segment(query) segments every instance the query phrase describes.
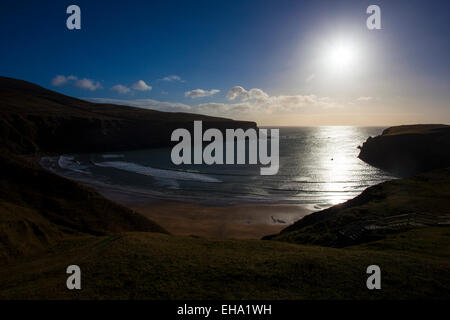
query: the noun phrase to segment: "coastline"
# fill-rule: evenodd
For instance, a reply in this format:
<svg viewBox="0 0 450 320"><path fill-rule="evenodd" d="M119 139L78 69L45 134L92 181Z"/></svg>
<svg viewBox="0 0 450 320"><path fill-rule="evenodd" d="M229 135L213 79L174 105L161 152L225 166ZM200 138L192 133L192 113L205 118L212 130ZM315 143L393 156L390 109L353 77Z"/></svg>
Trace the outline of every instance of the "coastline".
<svg viewBox="0 0 450 320"><path fill-rule="evenodd" d="M215 203L198 203L190 201L170 199L165 199L163 194L150 194L118 186L111 185L91 180L67 178L93 189L109 200L124 206L157 223L172 234L182 236L191 236L220 239L260 239L266 236L278 233L305 216L316 211L310 205L288 204L248 203L227 205ZM39 158L38 164L43 168L59 175L48 167L43 165Z"/></svg>
<svg viewBox="0 0 450 320"><path fill-rule="evenodd" d="M255 205L247 204L228 206L209 206L192 203L172 201L159 201L152 204L136 206L128 206L132 209L157 223L174 235L189 235L210 238L243 239L260 239L264 236L278 232L312 212L303 206L293 205Z"/></svg>
<svg viewBox="0 0 450 320"><path fill-rule="evenodd" d="M106 198L129 208L157 223L174 235L183 235L223 239L260 239L265 236L279 232L314 211L302 205L270 204L242 204L223 206L225 205L202 204L184 201L158 199L123 189L104 185L81 182L93 188Z"/></svg>

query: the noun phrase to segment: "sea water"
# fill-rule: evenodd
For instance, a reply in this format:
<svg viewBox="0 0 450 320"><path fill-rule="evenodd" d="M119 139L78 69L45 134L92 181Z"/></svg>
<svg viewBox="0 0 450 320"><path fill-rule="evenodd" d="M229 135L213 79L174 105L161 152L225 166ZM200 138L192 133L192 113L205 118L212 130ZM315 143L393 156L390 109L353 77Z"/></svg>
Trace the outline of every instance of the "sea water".
<svg viewBox="0 0 450 320"><path fill-rule="evenodd" d="M104 188L110 188L131 198L175 200L221 205L259 203L304 205L313 209L321 209L343 202L356 196L369 186L394 178L391 175L367 164L357 158L359 151L358 147L370 136L375 136L381 133L384 128L332 126L328 127L280 127L280 168L278 174L273 176L261 176L259 165L174 165L170 159L171 149L165 148L109 153L75 154L65 155L55 158L43 158L41 164L63 176Z"/></svg>

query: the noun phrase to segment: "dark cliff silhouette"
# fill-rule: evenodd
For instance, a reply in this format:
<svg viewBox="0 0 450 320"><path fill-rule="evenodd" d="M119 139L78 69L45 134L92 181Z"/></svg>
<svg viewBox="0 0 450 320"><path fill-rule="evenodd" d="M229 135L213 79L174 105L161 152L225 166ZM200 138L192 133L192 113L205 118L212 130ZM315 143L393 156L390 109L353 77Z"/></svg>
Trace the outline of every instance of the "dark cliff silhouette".
<svg viewBox="0 0 450 320"><path fill-rule="evenodd" d="M444 125L408 125L389 128L383 131L382 135L372 138L368 138L361 148L359 158L373 166L380 168L400 176L408 176L440 168L444 168L450 166L450 126Z"/></svg>
<svg viewBox="0 0 450 320"><path fill-rule="evenodd" d="M10 78L0 77L0 147L19 154L30 154L38 152L52 152L56 153L75 152L94 152L128 150L166 146L170 145L170 138L172 131L178 128L185 128L192 131L194 120L202 120L204 130L211 127L223 130L227 128L256 128L256 122L239 121L223 118L187 113L177 113L163 112L139 108L107 104L92 103L64 95L25 81Z"/></svg>

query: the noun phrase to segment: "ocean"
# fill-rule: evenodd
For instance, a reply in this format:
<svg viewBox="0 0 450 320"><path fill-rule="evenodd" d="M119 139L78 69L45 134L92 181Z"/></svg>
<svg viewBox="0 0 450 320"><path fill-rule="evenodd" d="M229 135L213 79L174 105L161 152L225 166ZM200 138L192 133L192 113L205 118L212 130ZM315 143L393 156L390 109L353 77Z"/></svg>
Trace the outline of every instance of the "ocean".
<svg viewBox="0 0 450 320"><path fill-rule="evenodd" d="M260 176L260 165L186 165L176 166L170 161L171 148L163 148L109 153L73 154L41 158L41 164L46 168L66 177L103 188L108 188L137 199L160 200L174 200L217 205L252 204L291 204L302 205L313 210L323 209L355 197L369 186L395 178L387 173L371 166L357 158L359 151L358 147L370 136L375 136L381 133L384 128L378 127L322 126L324 127L280 127L280 167L277 175L269 176Z"/></svg>

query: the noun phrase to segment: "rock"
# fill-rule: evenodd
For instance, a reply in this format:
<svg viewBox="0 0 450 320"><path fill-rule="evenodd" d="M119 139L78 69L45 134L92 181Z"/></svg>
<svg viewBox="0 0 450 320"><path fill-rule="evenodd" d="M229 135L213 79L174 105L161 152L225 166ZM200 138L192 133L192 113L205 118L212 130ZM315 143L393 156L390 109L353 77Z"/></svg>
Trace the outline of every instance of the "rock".
<svg viewBox="0 0 450 320"><path fill-rule="evenodd" d="M360 153L358 157L369 164L382 169L399 176L408 176L450 166L450 126L444 125L410 125L404 126L391 127L383 131L382 135L372 138L370 136L360 149Z"/></svg>

